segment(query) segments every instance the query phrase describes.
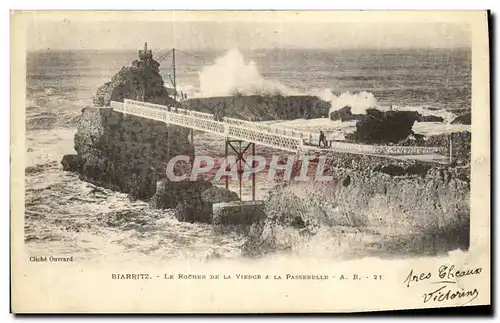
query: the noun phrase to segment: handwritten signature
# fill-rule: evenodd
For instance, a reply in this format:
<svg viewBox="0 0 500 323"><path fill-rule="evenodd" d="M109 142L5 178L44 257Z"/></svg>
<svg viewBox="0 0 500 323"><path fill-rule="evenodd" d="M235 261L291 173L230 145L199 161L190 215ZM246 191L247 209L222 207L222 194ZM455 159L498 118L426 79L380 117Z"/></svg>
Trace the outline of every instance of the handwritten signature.
<svg viewBox="0 0 500 323"><path fill-rule="evenodd" d="M468 276L479 275L482 271L482 267L474 268L458 269L453 265L441 265L435 273L435 277L432 272L416 272L412 269L404 280L404 283L408 289L413 284L425 281L427 281L432 284L443 285L439 287L423 294L423 303L432 302L442 302L448 300L456 300L463 299L467 301L463 305L471 302L479 296L479 292L477 288L466 289L461 287L459 288L453 288L457 282L457 279L463 278Z"/></svg>

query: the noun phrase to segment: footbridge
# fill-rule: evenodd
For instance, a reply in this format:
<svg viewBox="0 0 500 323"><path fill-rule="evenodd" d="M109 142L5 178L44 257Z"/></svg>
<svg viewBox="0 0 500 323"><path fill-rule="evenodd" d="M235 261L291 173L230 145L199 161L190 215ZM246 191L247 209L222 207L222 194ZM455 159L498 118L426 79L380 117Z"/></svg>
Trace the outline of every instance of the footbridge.
<svg viewBox="0 0 500 323"><path fill-rule="evenodd" d="M452 160L446 156L448 148L444 147L387 146L365 145L353 143L331 141L329 147L318 147L318 135L277 126L226 117L218 121L214 115L191 110L125 99L123 103L112 101L110 106L114 111L129 115L150 119L166 123L167 126L174 125L191 129L191 142L193 143L193 136L194 130L202 131L220 136L225 139L225 154L227 158L229 148L236 154L236 160L238 168L238 174L242 175L244 166L247 162L244 156L247 152L255 156L255 148L256 144L300 155L304 153L311 154L326 154L330 152L338 152L378 156L397 159L409 159L445 163ZM252 200L255 200L256 191L255 174L252 174ZM226 190L228 187L228 177L226 177ZM241 177L239 181L241 195ZM250 167L256 167L253 163ZM170 147L166 147L168 152Z"/></svg>
<svg viewBox="0 0 500 323"><path fill-rule="evenodd" d="M428 160L430 155L434 155L437 160L447 159L448 147L389 146L371 145L331 141L329 147L321 148L317 146L318 138L316 134L260 123L225 117L220 121L212 114L144 102L125 99L124 103L111 101L111 108L115 111L134 116L146 118L196 130L207 132L223 137L227 140L238 140L299 154L301 151L315 149L319 151L332 151L356 154L376 155L391 158L404 158Z"/></svg>

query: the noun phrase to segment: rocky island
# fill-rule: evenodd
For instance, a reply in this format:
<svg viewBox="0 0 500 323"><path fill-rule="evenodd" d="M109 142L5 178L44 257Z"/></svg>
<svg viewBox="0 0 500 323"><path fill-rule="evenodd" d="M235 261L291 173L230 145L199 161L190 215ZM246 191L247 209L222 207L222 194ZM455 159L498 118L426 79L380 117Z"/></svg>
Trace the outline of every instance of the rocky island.
<svg viewBox="0 0 500 323"><path fill-rule="evenodd" d="M370 232L379 234L382 242L394 244L394 248L414 252L425 249L434 254L460 248L467 249L469 244L470 186L470 133L459 133L453 136L456 161L449 165L328 151L327 173L335 180L326 183L310 182L287 182L279 184L273 189L263 208L251 207L258 216L248 216L249 209L241 210L249 220L246 232L248 238L241 250L249 256L261 255L269 252L293 250L297 240L320 235L325 229L348 234ZM221 202L228 203L240 200L236 193L216 187L208 181L186 182L168 182L160 175L167 161L175 155L195 155L195 148L189 138L189 129L170 125L168 129L164 123L114 112L109 106L110 102L130 99L166 105L180 105L169 94L159 73L159 63L152 58L151 52L146 49L139 52L139 59L124 67L107 83L98 88L94 102L95 106L83 109L74 140L77 155L67 155L62 158L63 169L79 173L81 180L128 194L131 198L149 201L150 208L175 209L178 221L213 223L221 214L214 215L214 205ZM278 96L245 96L193 99L182 102L184 108L248 120L274 120L327 117L330 104L312 96L287 97ZM330 113L330 119L344 121L357 120L356 131L349 140L359 143L417 145L448 145L448 136L411 139L412 127L417 120L443 122L437 118L424 117L415 112L368 110L365 116L352 114L350 106Z"/></svg>

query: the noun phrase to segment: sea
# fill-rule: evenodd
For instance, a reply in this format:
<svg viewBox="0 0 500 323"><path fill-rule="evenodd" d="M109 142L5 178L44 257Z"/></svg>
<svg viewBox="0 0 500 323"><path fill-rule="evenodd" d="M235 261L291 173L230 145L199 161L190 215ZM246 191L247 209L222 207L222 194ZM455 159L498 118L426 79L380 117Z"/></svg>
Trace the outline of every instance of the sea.
<svg viewBox="0 0 500 323"><path fill-rule="evenodd" d="M25 240L28 251L31 255L52 254L73 256L82 261L122 260L211 259L232 259L242 257L240 247L246 238L236 233L215 235L210 225L177 222L171 210L149 210L146 202L129 200L126 194L110 191L79 180L78 175L63 171L60 162L63 155L75 153L73 139L82 109L92 105L93 97L98 87L111 79L114 74L137 58L137 51L47 51L28 52L26 64L26 115ZM433 134L469 130L470 126L448 124L454 117L471 109L471 49L425 49L305 50L291 49L241 51L236 49L198 52L176 50L175 78L178 86L188 97L203 97L231 95L237 91L243 94L313 95L330 102L333 110L349 105L355 113L362 113L371 106L409 110L441 116L445 119L445 123L415 123L414 132ZM322 126L329 134L352 130L355 124L336 122L323 118L308 120L278 120L279 125L296 129L317 131ZM169 87L174 74L171 51L165 49L153 53L161 62L160 72ZM265 199L275 183L270 182L258 186L257 199ZM128 214L131 221L110 225L105 219L117 214ZM195 133L195 143L202 145L219 140L202 133ZM250 189L245 187L241 198L249 199ZM348 244L341 250L357 249ZM207 146L195 148L206 151Z"/></svg>

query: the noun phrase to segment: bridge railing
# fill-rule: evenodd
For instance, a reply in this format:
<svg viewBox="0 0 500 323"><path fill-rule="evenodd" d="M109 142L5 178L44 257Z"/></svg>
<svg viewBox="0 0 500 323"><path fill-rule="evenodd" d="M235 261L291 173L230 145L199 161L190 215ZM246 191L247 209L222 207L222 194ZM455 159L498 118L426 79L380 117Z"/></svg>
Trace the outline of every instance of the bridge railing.
<svg viewBox="0 0 500 323"><path fill-rule="evenodd" d="M234 125L256 129L266 132L274 134L279 134L291 137L299 138L303 139L305 143L310 143L314 137L314 135L310 133L282 127L266 124L238 119L225 117L224 120L227 123Z"/></svg>
<svg viewBox="0 0 500 323"><path fill-rule="evenodd" d="M111 101L110 104L110 106L113 110L121 112L124 112L124 103L113 101Z"/></svg>
<svg viewBox="0 0 500 323"><path fill-rule="evenodd" d="M170 111L160 106L155 105L142 102L138 102L127 99L123 105L117 104L112 105L120 110L119 111L136 116L143 117L176 125L195 129L233 138L262 144L271 147L283 150L296 152L302 143L302 139L277 133L269 133L248 127L241 126L198 117L189 113Z"/></svg>
<svg viewBox="0 0 500 323"><path fill-rule="evenodd" d="M124 102L130 104L135 104L142 107L163 110L191 116L209 120L214 120L214 116L211 114L196 111L175 107L170 107L162 105L145 102L126 99L125 98Z"/></svg>
<svg viewBox="0 0 500 323"><path fill-rule="evenodd" d="M174 107L169 111L167 107L160 105L130 100L125 100L125 103L111 102L113 110L137 116L195 129L238 139L262 144L266 146L289 151L297 151L305 144L317 146L318 136L309 133L242 120L230 118L224 118L224 122L215 121L207 114L178 108L176 113ZM394 146L381 146L332 141L331 140L329 150L352 153L390 155L447 154L447 147ZM310 138L304 138L307 134Z"/></svg>
<svg viewBox="0 0 500 323"><path fill-rule="evenodd" d="M302 145L304 141L300 138L277 133L271 133L250 127L246 127L234 124L225 124L228 128L228 136L234 138L251 142L258 143L271 147L279 149L293 152L297 152Z"/></svg>
<svg viewBox="0 0 500 323"><path fill-rule="evenodd" d="M166 122L180 126L192 128L198 130L205 131L221 135L225 135L225 127L224 123L213 120L198 117L186 114L186 115L173 112L169 112L168 119Z"/></svg>
<svg viewBox="0 0 500 323"><path fill-rule="evenodd" d="M185 111L192 112L183 109L177 112L173 109L169 112L164 106L130 100L125 100L123 112L137 116L144 117L180 126L192 128L198 130L205 131L222 135L224 134L224 124L216 121L198 117Z"/></svg>

